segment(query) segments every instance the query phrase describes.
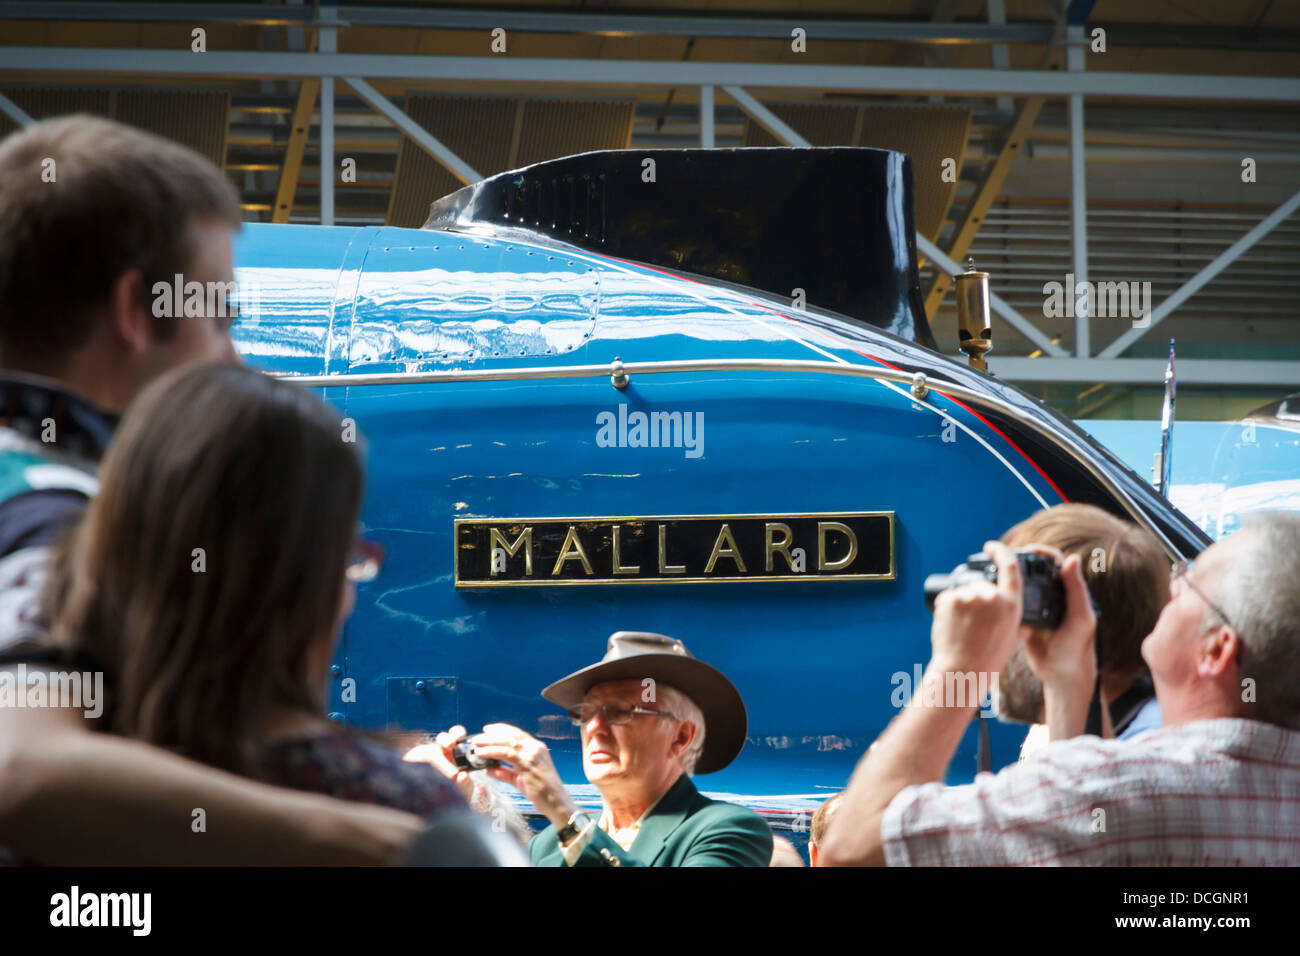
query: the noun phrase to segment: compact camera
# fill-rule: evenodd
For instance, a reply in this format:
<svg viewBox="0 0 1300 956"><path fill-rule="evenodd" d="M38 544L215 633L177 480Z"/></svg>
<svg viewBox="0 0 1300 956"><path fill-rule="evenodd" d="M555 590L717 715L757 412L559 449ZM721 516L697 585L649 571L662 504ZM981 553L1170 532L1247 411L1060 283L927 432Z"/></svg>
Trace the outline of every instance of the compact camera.
<svg viewBox="0 0 1300 956"><path fill-rule="evenodd" d="M459 741L453 746L453 761L458 769L470 772L501 766L499 760L485 758L478 755L471 740L467 738Z"/></svg>
<svg viewBox="0 0 1300 956"><path fill-rule="evenodd" d="M1066 599L1059 566L1053 558L1036 553L1017 551L1016 556L1020 565L1024 598L1022 624L1029 627L1055 629L1060 625L1065 613ZM933 613L935 600L942 591L980 580L997 583L997 567L995 562L982 552L971 556L949 574L934 574L927 576L924 585L926 606Z"/></svg>

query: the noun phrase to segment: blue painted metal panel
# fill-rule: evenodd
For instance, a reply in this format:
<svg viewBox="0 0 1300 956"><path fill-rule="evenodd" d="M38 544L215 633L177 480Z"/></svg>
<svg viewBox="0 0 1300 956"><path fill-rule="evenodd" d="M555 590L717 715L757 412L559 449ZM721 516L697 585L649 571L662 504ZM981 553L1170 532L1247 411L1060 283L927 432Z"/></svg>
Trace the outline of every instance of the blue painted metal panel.
<svg viewBox="0 0 1300 956"><path fill-rule="evenodd" d="M286 225L268 229L249 224L237 237L234 250L242 319L231 328L237 351L246 361L258 367L294 374L323 374L326 370L326 358L341 287L346 293L344 266L369 239L369 230ZM350 297L342 304L350 310Z"/></svg>
<svg viewBox="0 0 1300 956"><path fill-rule="evenodd" d="M356 701L345 706L349 722L370 726L439 719L454 711L471 730L494 719L513 722L551 742L566 782L583 787L573 728L538 692L547 682L599 657L612 630L647 629L672 634L736 681L750 709L749 741L735 765L700 782L708 791L739 794L752 805L797 805L771 795L822 794L843 786L856 759L897 710L900 688L928 658L930 619L921 600L924 575L949 568L1033 510L1062 499L1045 471L981 416L933 392L928 406L914 402L905 387L872 380L793 372L711 372L640 376L621 391L604 378L330 387L326 397L357 422L369 445L369 486L362 521L390 555L382 576L362 587L337 658L343 678L356 680ZM848 320L794 310L769 298L539 241L421 230L247 226L239 247L241 274L258 277L274 290L237 339L249 361L290 373L504 367L686 359L781 358L928 369L1014 398L1033 414L1047 416L1035 403L918 346ZM778 514L895 511L897 580L646 584L465 590L453 586L452 533L455 518ZM701 455L680 448L601 447L596 416L620 407L703 415ZM1023 728L995 726L995 762L1013 761ZM973 730L953 767L952 779L969 779L974 769ZM419 680L437 681L438 694L415 700ZM1123 471L1098 451L1104 468Z"/></svg>
<svg viewBox="0 0 1300 956"><path fill-rule="evenodd" d="M388 570L361 595L349 631L348 675L359 677L356 717L364 725L384 722L380 681L405 672L459 674L462 712L474 726L501 718L545 737L571 736L566 719L538 695L542 685L600 656L606 635L621 628L668 632L733 678L749 704L752 740L740 762L822 748L863 749L892 715L890 675L928 660L928 630L919 595L924 574L951 567L1039 504L1021 487L954 533L952 516L931 503L951 495L950 474L961 473L976 487L1005 485L1005 467L968 437L944 444L938 418L876 384L847 380L829 385L803 377L747 375L656 376L619 393L606 382L568 382L541 390L508 383L352 389L345 409L370 439L371 455L367 532L389 548ZM895 509L898 581L605 586L480 592L456 591L451 584L452 522L456 517L789 513ZM680 449L598 448L596 415L622 402L638 407L703 413L705 455L693 461ZM926 444L945 466L921 471L907 465Z"/></svg>

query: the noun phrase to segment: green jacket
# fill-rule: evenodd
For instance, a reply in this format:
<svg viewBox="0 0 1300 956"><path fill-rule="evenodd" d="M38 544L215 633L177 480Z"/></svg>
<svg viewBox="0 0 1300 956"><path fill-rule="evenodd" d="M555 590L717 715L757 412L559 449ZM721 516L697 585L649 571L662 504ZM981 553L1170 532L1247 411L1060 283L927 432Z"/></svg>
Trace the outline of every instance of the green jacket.
<svg viewBox="0 0 1300 956"><path fill-rule="evenodd" d="M582 866L769 866L773 850L773 837L768 825L754 812L739 806L706 798L697 791L688 775L683 774L668 791L642 823L637 837L627 852L597 826L575 865ZM529 850L534 866L566 866L555 828L551 825L531 839Z"/></svg>

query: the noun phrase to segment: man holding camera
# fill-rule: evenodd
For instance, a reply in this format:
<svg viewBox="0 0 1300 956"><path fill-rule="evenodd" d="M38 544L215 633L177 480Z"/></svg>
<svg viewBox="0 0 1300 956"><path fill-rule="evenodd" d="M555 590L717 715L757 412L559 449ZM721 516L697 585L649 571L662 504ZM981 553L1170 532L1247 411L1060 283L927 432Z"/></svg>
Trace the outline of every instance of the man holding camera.
<svg viewBox="0 0 1300 956"><path fill-rule="evenodd" d="M584 773L601 794L604 812L592 816L580 810L563 785L545 744L515 726L491 723L466 746L461 726L439 735L435 744L414 749L406 759L426 759L459 785L473 807L484 809L486 795L477 791L465 768L489 762L487 774L516 787L552 824L532 839L529 856L537 866L769 866L774 841L768 825L751 810L701 796L690 780L691 774L721 770L739 754L745 739L747 716L739 691L721 672L692 656L681 642L655 633L618 632L610 637L605 658L546 687L543 696L567 710L580 733Z"/></svg>
<svg viewBox="0 0 1300 956"><path fill-rule="evenodd" d="M1043 683L1046 718L1054 730L1052 744L1018 764L964 786L946 787L940 781L977 706L905 708L860 763L820 853L828 865L1061 865L1258 865L1300 862L1300 598L1300 516L1273 512L1206 550L1196 562L1174 565L1170 598L1143 644L1165 725L1129 741L1081 735L1097 675L1093 647L1095 620L1076 555L1060 563L1067 608L1060 626L1050 633L1022 627L1023 587L1019 559L1001 543L988 542L984 550L997 564L997 581L970 583L939 595L932 632L933 657L922 680L942 682L947 672L1000 672L1017 644L1025 641L1030 665Z"/></svg>

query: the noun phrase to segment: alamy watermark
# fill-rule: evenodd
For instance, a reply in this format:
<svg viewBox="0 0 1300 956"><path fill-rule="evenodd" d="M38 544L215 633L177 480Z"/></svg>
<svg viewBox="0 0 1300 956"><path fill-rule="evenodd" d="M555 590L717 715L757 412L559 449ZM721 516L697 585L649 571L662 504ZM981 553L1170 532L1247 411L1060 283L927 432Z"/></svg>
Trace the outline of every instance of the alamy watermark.
<svg viewBox="0 0 1300 956"><path fill-rule="evenodd" d="M158 318L207 317L237 319L243 314L251 314L250 325L256 325L260 309L260 291L256 282L242 284L235 281L185 281L183 274L176 273L171 281L157 281L151 287L153 315Z"/></svg>
<svg viewBox="0 0 1300 956"><path fill-rule="evenodd" d="M0 671L0 709L21 709L62 708L81 709L86 718L99 718L104 711L103 672L68 672L34 669L29 672L26 665L21 663L10 669Z"/></svg>
<svg viewBox="0 0 1300 956"><path fill-rule="evenodd" d="M979 707L979 716L983 718L997 717L999 710L999 674L995 672L960 672L948 671L941 674L931 674L926 681L923 666L916 662L912 673L897 671L892 674L890 679L894 689L891 695L891 702L894 707Z"/></svg>
<svg viewBox="0 0 1300 956"><path fill-rule="evenodd" d="M1149 326L1151 313L1151 282L1092 282L1087 280L1075 281L1075 273L1066 273L1065 282L1049 281L1043 285L1044 302L1043 315L1047 318L1073 318L1077 315L1086 315L1098 318L1124 318L1133 320L1133 328L1145 328Z"/></svg>
<svg viewBox="0 0 1300 956"><path fill-rule="evenodd" d="M51 926L65 928L87 927L92 928L127 928L137 937L151 935L152 894L148 892L85 892L77 885L72 885L67 893L56 893L50 897L51 910L49 920Z"/></svg>
<svg viewBox="0 0 1300 956"><path fill-rule="evenodd" d="M601 411L596 416L597 431L596 441L597 447L642 448L684 448L685 458L701 458L704 453L704 412L677 411L629 412L627 404L619 404L617 411Z"/></svg>

